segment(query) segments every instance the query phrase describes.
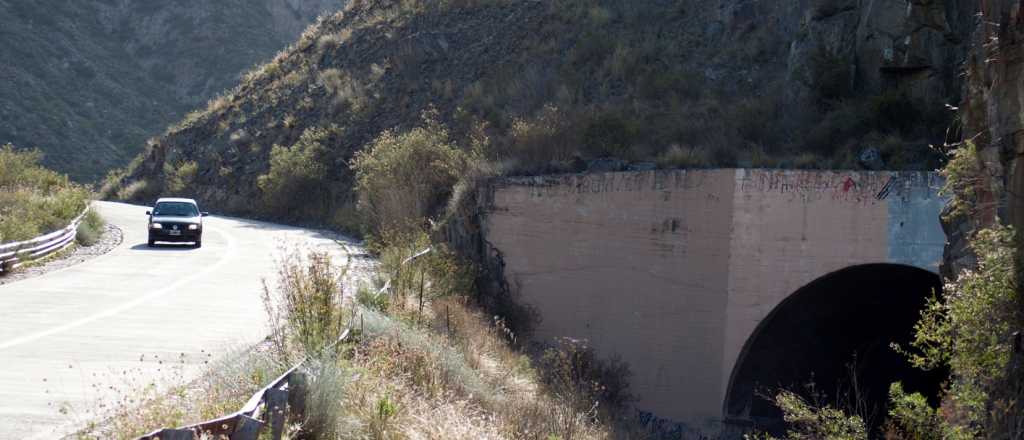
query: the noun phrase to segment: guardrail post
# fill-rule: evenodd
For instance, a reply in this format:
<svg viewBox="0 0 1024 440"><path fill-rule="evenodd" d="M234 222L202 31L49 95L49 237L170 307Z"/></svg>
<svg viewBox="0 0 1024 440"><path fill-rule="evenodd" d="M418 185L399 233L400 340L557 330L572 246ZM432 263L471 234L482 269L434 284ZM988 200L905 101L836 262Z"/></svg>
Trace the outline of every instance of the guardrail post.
<svg viewBox="0 0 1024 440"><path fill-rule="evenodd" d="M195 434L192 430L178 429L163 429L156 435L161 440L194 440Z"/></svg>
<svg viewBox="0 0 1024 440"><path fill-rule="evenodd" d="M291 409L289 417L294 420L301 420L305 413L305 397L307 389L307 379L305 373L297 370L292 373L288 379L288 403Z"/></svg>
<svg viewBox="0 0 1024 440"><path fill-rule="evenodd" d="M285 413L288 401L289 393L287 390L275 389L269 389L266 394L266 408L271 429L271 440L281 440L285 425Z"/></svg>
<svg viewBox="0 0 1024 440"><path fill-rule="evenodd" d="M265 423L245 415L240 415L236 428L230 437L230 440L257 440L260 432Z"/></svg>

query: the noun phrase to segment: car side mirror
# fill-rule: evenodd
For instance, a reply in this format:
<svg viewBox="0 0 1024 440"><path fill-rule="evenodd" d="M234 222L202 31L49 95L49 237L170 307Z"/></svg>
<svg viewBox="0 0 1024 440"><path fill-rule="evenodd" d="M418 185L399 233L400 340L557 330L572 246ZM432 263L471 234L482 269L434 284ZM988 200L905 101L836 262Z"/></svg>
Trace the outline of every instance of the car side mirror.
<svg viewBox="0 0 1024 440"><path fill-rule="evenodd" d="M209 215L209 212L204 212L206 211L202 212L201 211L201 216L203 216L204 217Z"/></svg>
<svg viewBox="0 0 1024 440"><path fill-rule="evenodd" d="M146 210L148 211L144 212L147 214L145 215L151 215L151 211Z"/></svg>

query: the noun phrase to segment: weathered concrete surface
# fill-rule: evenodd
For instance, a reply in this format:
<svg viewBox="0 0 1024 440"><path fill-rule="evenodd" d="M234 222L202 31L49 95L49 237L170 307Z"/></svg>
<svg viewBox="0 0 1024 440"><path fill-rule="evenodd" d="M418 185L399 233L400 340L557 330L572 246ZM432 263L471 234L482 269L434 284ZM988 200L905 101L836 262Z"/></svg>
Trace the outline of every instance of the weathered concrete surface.
<svg viewBox="0 0 1024 440"><path fill-rule="evenodd" d="M787 296L814 279L851 265L871 263L899 263L937 271L945 239L938 220L943 201L937 194L941 179L934 173L778 171L758 170L678 170L504 179L494 182L485 225L486 239L504 255L507 278L519 287L522 300L538 308L542 317L536 337L570 336L588 339L602 355L621 355L631 366L633 391L640 396L639 408L698 429L717 429L732 369L744 345L760 321Z"/></svg>
<svg viewBox="0 0 1024 440"><path fill-rule="evenodd" d="M205 220L204 245L200 250L177 246L147 248L145 207L113 203L96 203L96 209L125 233L122 244L107 254L63 270L0 286L0 439L51 439L84 424L96 409L95 400L128 397L127 380L142 384L168 376L178 380L189 380L200 370L209 353L219 353L223 348L240 349L262 340L268 331L260 293L262 277L272 278L275 267L273 256L278 244L307 245L335 254L343 265L345 249L331 237L304 229L222 217L209 217ZM57 412L62 405L68 408L67 415Z"/></svg>

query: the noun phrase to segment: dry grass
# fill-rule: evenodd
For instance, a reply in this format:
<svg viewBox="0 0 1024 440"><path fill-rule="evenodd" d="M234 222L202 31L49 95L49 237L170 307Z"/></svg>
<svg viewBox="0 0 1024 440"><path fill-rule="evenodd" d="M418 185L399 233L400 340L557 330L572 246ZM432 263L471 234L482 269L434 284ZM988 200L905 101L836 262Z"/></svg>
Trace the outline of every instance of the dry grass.
<svg viewBox="0 0 1024 440"><path fill-rule="evenodd" d="M0 243L26 240L65 227L71 220L82 212L92 195L88 189L72 182L66 176L42 167L39 163L42 156L41 152L35 150L21 151L9 144L0 146Z"/></svg>
<svg viewBox="0 0 1024 440"><path fill-rule="evenodd" d="M359 426L368 427L369 438L422 438L455 439L468 438L561 439L611 438L611 428L597 418L596 403L582 410L558 396L548 393L539 385L538 374L530 365L529 358L510 349L509 336L500 324L492 324L457 298L431 301L420 325L412 324L375 312L365 312L363 317L365 328L364 340L357 349L352 365L366 372L349 391L351 418L360 421ZM396 409L392 418L384 422L376 410L383 398L392 401ZM413 313L412 308L396 310L401 301L393 301L392 314L406 317Z"/></svg>
<svg viewBox="0 0 1024 440"><path fill-rule="evenodd" d="M298 358L313 355L303 366L307 378L306 412L288 428L289 438L337 439L604 439L616 437L608 418L596 409L601 405L592 394L571 392L584 387L549 388L543 372L532 366L531 358L512 348L517 337L501 323L475 310L461 293L461 284L444 278L451 273L450 256L441 252L434 258L422 258L422 263L406 265L412 275L406 278L423 286L422 303L417 284L401 284L383 301L365 301L373 298L365 292L358 297L380 310L353 303L358 319L350 322L356 338L339 349L324 354L319 348L329 332L339 328L333 318L323 320L324 313L310 311L343 310L326 292L341 292L336 283L338 270L317 254L297 253L281 263L282 281L275 297L268 292L268 301L279 305L269 308L274 345L231 355L208 367L198 381L187 381L189 364L182 360L169 366L173 372L169 379L159 383L132 380L130 374L119 380L113 398L101 401L81 413L66 409L70 417L89 422L78 438L130 438L145 432L227 414L236 409L256 390Z"/></svg>
<svg viewBox="0 0 1024 440"><path fill-rule="evenodd" d="M403 266L386 301L362 293L360 298L367 307L362 308L358 326L361 336L352 365L367 372L361 379L375 385L349 389L362 412L352 415L366 426L374 426L373 406L386 398L395 401L398 409L388 424L388 436L370 438L431 438L596 439L614 437L610 419L596 409L600 405L595 394L574 392L587 387L565 387L557 390L545 384L554 382L545 376L552 371L567 371L546 363L543 373L533 366L531 357L516 349L518 338L503 322L476 309L465 294L473 287L459 280L467 275L442 248ZM424 238L406 246L386 248L382 253L384 273L397 273L397 264L425 244ZM357 395L362 388L366 395Z"/></svg>
<svg viewBox="0 0 1024 440"><path fill-rule="evenodd" d="M183 356L175 359L147 359L143 357L140 362L158 362L165 374L159 379L150 379L152 372L149 367L127 370L99 378L91 385L92 395L98 397L86 407L76 407L66 403L60 405L60 412L83 428L72 436L77 439L131 439L163 427L174 427L201 420L205 420L231 413L241 407L252 394L284 370L274 359L270 351L258 349L232 349L215 357L209 353L205 354L206 359L189 359ZM191 380L198 361L202 361L202 372L196 380Z"/></svg>

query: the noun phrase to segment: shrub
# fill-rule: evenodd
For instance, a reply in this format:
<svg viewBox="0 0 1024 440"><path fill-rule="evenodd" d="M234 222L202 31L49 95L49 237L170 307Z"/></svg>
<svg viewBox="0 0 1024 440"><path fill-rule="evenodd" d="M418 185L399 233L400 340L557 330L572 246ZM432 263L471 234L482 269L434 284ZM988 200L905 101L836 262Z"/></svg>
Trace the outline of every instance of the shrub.
<svg viewBox="0 0 1024 440"><path fill-rule="evenodd" d="M1024 323L1019 306L1017 244L1012 228L999 226L979 231L971 240L972 248L978 259L977 269L961 272L956 280L946 285L944 299L931 298L915 328L915 339L911 342L916 351L907 355L915 366L926 369L950 365L952 378L948 393L951 398L947 404L959 415L954 424L974 430L988 423L990 401L1008 389L1006 375L1013 348L1012 333Z"/></svg>
<svg viewBox="0 0 1024 440"><path fill-rule="evenodd" d="M83 246L92 246L101 239L105 226L105 222L101 216L94 210L90 210L83 219L78 228L76 236L76 241Z"/></svg>
<svg viewBox="0 0 1024 440"><path fill-rule="evenodd" d="M631 374L627 364L616 358L600 360L586 341L569 338L559 338L552 347L545 350L540 361L541 380L560 401L572 406L578 410L599 407L609 415L626 407L634 400L629 391L628 381Z"/></svg>
<svg viewBox="0 0 1024 440"><path fill-rule="evenodd" d="M185 161L177 163L177 166L170 166L170 164L165 165L165 169L164 173L167 180L166 187L171 193L180 194L186 193L192 186L198 171L198 164L194 161Z"/></svg>
<svg viewBox="0 0 1024 440"><path fill-rule="evenodd" d="M550 104L543 107L532 119L517 119L513 121L509 136L510 147L508 151L500 151L499 155L501 159L513 159L519 161L521 166L527 169L542 169L554 162L567 160L571 158L579 141L576 131L566 115L556 107Z"/></svg>
<svg viewBox="0 0 1024 440"><path fill-rule="evenodd" d="M424 125L404 133L385 131L365 149L355 154L351 164L356 176L356 191L358 195L358 208L365 218L370 233L378 233L396 228L403 229L419 223L438 212L445 204L454 184L458 181L467 163L467 155L461 151L450 141L447 129L435 120L435 116L427 115L424 119Z"/></svg>
<svg viewBox="0 0 1024 440"><path fill-rule="evenodd" d="M339 365L339 361L332 358L318 358L307 362L302 369L307 378L303 417L300 431L295 437L305 439L316 440L320 439L331 440L339 438L343 428L343 397L347 383L350 379L351 372Z"/></svg>
<svg viewBox="0 0 1024 440"><path fill-rule="evenodd" d="M810 403L792 391L782 390L775 396L774 401L783 412L785 421L788 425L787 438L794 440L817 439L840 440L867 440L867 433L864 421L859 416L847 414L843 411L828 405L819 405Z"/></svg>
<svg viewBox="0 0 1024 440"><path fill-rule="evenodd" d="M980 206L981 197L986 191L982 174L982 164L975 143L967 141L953 152L951 158L942 172L945 179L945 183L942 189L943 194L950 197L949 210L944 214L946 222L969 216L991 208L991 206Z"/></svg>
<svg viewBox="0 0 1024 440"><path fill-rule="evenodd" d="M117 196L117 190L122 186L127 174L126 169L116 168L108 171L107 173L101 182L98 196L102 199L110 199Z"/></svg>
<svg viewBox="0 0 1024 440"><path fill-rule="evenodd" d="M340 282L345 272L336 268L328 254L314 251L303 254L298 249L283 249L277 261L277 289L271 289L264 280L263 300L270 324L271 334L270 338L281 359L290 360L301 358L303 354L318 355L329 345L337 341L343 331L345 322L342 300L343 294Z"/></svg>
<svg viewBox="0 0 1024 440"><path fill-rule="evenodd" d="M944 438L944 425L937 411L930 406L926 398L919 393L906 394L900 382L891 384L889 395L891 407L889 413L890 419L886 426L887 438L895 438L911 440L940 440Z"/></svg>
<svg viewBox="0 0 1024 440"><path fill-rule="evenodd" d="M91 194L87 189L72 182L65 176L46 169L39 165L42 154L36 150L18 151L11 144L0 147L0 242L16 241L28 239L65 227L73 219L79 215L89 201Z"/></svg>
<svg viewBox="0 0 1024 440"><path fill-rule="evenodd" d="M677 144L672 144L667 150L663 152L657 157L656 162L659 168L705 168L711 166L711 160L706 150L700 149L690 146L683 147Z"/></svg>
<svg viewBox="0 0 1024 440"><path fill-rule="evenodd" d="M261 190L268 214L290 219L300 218L309 215L322 213L331 201L328 164L329 157L327 144L331 143L338 134L337 128L319 128L313 127L305 130L296 143L289 147L273 145L269 159L270 167L268 172L257 177L257 186Z"/></svg>
<svg viewBox="0 0 1024 440"><path fill-rule="evenodd" d="M381 311L387 311L389 304L388 295L385 293L378 294L378 292L364 285L359 287L357 291L356 298L357 303L369 309Z"/></svg>
<svg viewBox="0 0 1024 440"><path fill-rule="evenodd" d="M158 186L151 184L150 179L141 179L130 183L117 191L116 196L117 200L144 202L153 202L158 193Z"/></svg>
<svg viewBox="0 0 1024 440"><path fill-rule="evenodd" d="M869 116L861 105L843 102L832 106L828 112L801 137L799 150L815 152L825 157L830 157L842 146L842 142L856 136L867 130L868 126Z"/></svg>
<svg viewBox="0 0 1024 440"><path fill-rule="evenodd" d="M358 112L367 107L369 100L369 95L366 87L346 71L331 68L322 72L319 77L319 81L334 97L337 103L347 103L352 111Z"/></svg>
<svg viewBox="0 0 1024 440"><path fill-rule="evenodd" d="M621 114L606 112L598 115L590 121L583 134L583 141L589 153L597 157L607 157L630 158L633 142L639 137L640 127L635 121Z"/></svg>

